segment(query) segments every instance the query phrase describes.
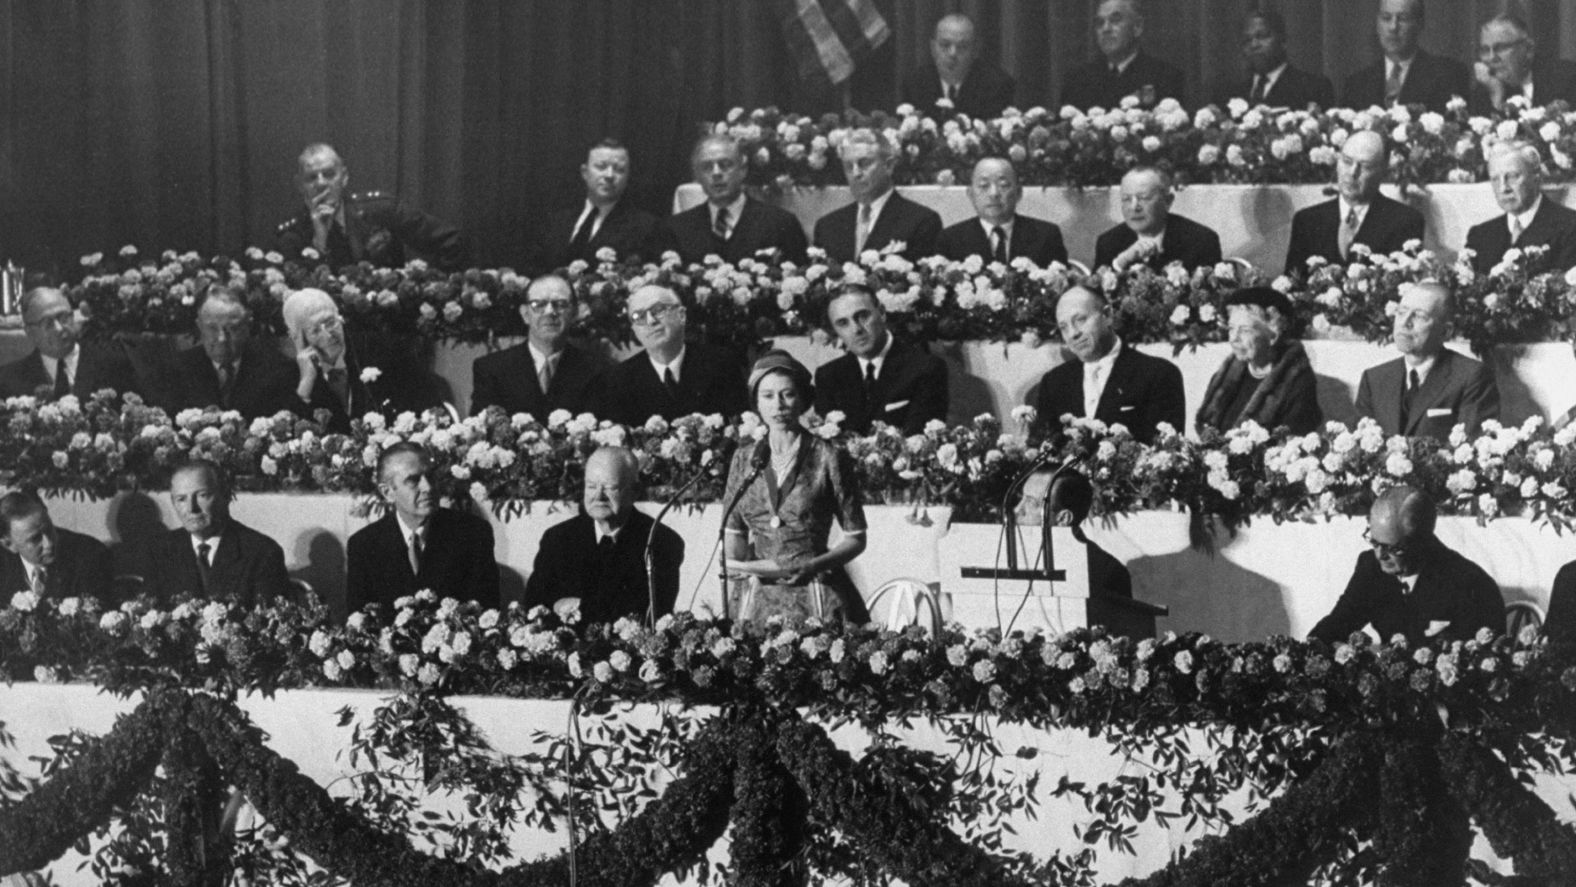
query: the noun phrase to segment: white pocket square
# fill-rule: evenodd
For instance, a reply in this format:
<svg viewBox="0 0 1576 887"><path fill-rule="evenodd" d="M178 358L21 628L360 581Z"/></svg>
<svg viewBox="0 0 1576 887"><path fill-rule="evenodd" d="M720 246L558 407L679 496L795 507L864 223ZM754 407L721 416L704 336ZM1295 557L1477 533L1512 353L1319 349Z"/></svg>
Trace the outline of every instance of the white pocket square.
<svg viewBox="0 0 1576 887"><path fill-rule="evenodd" d="M1125 405L1119 407L1119 412L1127 412L1132 411L1136 409L1136 405Z"/></svg>
<svg viewBox="0 0 1576 887"><path fill-rule="evenodd" d="M909 405L910 400L904 400L888 403L885 407L885 411L888 412L900 409Z"/></svg>
<svg viewBox="0 0 1576 887"><path fill-rule="evenodd" d="M1431 620L1425 632L1425 636L1430 637L1434 637L1449 627L1451 621Z"/></svg>
<svg viewBox="0 0 1576 887"><path fill-rule="evenodd" d="M1449 408L1431 408L1427 410L1426 414L1428 418L1432 418L1445 416L1449 416L1453 414L1453 410Z"/></svg>

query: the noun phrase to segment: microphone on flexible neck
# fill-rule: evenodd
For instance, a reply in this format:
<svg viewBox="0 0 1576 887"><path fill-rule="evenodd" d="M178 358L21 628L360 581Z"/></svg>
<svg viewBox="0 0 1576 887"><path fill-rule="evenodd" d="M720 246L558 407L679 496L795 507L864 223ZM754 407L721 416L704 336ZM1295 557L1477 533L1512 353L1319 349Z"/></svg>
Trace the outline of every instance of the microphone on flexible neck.
<svg viewBox="0 0 1576 887"><path fill-rule="evenodd" d="M718 544L723 556L719 557L720 569L721 602L725 616L731 616L728 612L728 577L726 564L727 552L724 542L726 535L728 520L747 490L761 475L770 463L770 444L765 438L756 443L749 462L750 472L729 499L724 510L719 528Z"/></svg>
<svg viewBox="0 0 1576 887"><path fill-rule="evenodd" d="M703 469L697 472L683 484L679 488L664 504L655 517L644 544L643 555L645 569L647 576L648 600L647 625L654 627L656 619L657 582L654 570L654 540L664 518L677 504L684 495L703 477L710 473Z"/></svg>

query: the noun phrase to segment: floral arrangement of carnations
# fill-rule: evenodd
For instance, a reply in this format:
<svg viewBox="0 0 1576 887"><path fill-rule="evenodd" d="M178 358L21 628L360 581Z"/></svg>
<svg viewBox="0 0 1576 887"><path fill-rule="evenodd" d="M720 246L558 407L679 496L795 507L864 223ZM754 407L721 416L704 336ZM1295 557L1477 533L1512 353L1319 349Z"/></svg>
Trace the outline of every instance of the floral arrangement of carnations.
<svg viewBox="0 0 1576 887"><path fill-rule="evenodd" d="M1117 108L1008 109L999 119L979 119L955 112L945 100L928 109L903 104L894 111L829 113L816 118L772 108L733 108L722 121L704 124L706 131L726 133L739 140L749 162L749 184L774 190L844 184L837 154L849 130L868 127L883 132L899 150L895 178L899 185L965 185L977 160L989 155L1011 159L1024 186L1114 187L1126 171L1139 164L1164 166L1185 184L1325 184L1333 181L1338 152L1350 134L1368 129L1385 134L1391 145L1390 173L1403 186L1486 181L1486 152L1492 141L1523 141L1540 148L1553 180L1570 180L1576 151L1576 115L1564 101L1531 108L1515 97L1494 117L1468 115L1466 101L1456 98L1443 114L1412 107L1281 111L1235 99L1224 108L1212 105L1189 112L1171 98L1146 109L1133 97Z"/></svg>
<svg viewBox="0 0 1576 887"><path fill-rule="evenodd" d="M1443 512L1485 518L1517 513L1564 528L1576 517L1576 424L1554 431L1536 417L1516 427L1489 421L1475 436L1458 427L1446 441L1386 435L1369 419L1350 429L1337 421L1304 436L1273 433L1252 423L1192 440L1165 426L1154 443L1139 443L1124 426L1064 416L1054 433L1042 438L1033 408L1015 409L1016 430L1007 430L989 413L957 427L934 422L913 436L883 425L867 436L845 433L838 413L810 420L813 433L841 443L853 455L867 501L952 507L954 520L994 520L1012 479L1041 459L1077 464L1096 483L1100 515L1178 506L1236 527L1258 516L1278 521L1364 513L1378 490L1404 481L1434 495ZM194 455L223 465L241 490L373 494L377 454L395 442L410 440L426 447L446 496L477 501L508 517L541 500L578 501L585 459L600 445L623 445L636 451L646 495L658 500L700 473L689 502L717 501L732 449L765 434L760 418L748 413L736 424L700 414L631 428L559 410L542 423L526 414L507 415L497 408L458 421L442 411L392 416L370 413L354 422L351 434L326 434L319 424L288 413L248 420L237 413L191 409L172 417L131 395L119 398L107 390L86 401L9 398L0 409L0 482L57 495L113 496L118 490L160 488L171 464Z"/></svg>

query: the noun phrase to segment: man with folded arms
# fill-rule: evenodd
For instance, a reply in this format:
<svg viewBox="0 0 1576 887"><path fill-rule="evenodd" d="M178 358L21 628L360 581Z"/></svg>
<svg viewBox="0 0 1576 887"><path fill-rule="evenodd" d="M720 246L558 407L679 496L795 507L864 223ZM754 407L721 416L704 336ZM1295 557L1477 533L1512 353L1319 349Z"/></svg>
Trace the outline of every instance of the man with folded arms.
<svg viewBox="0 0 1576 887"><path fill-rule="evenodd" d="M1466 641L1485 628L1502 634L1505 624L1503 596L1494 580L1479 566L1443 544L1435 535L1436 513L1434 502L1426 494L1407 486L1395 486L1380 494L1370 509L1365 537L1371 549L1360 554L1351 579L1331 613L1315 625L1308 638L1335 644L1370 625L1384 643L1401 634L1412 646L1434 641Z"/></svg>
<svg viewBox="0 0 1576 887"><path fill-rule="evenodd" d="M176 467L170 478L169 499L181 526L153 538L147 560L147 590L166 605L183 595L233 602L248 608L265 605L290 593L282 547L272 539L230 517L232 495L228 482L217 465L205 460L193 460Z"/></svg>
<svg viewBox="0 0 1576 887"><path fill-rule="evenodd" d="M764 250L773 250L780 259L802 264L806 258L807 240L798 219L787 211L749 196L743 191L748 165L738 142L729 135L711 133L698 141L691 152L691 167L694 178L706 194L707 202L663 220L657 235L658 252L675 251L687 263L700 263L712 254L733 265Z"/></svg>
<svg viewBox="0 0 1576 887"><path fill-rule="evenodd" d="M552 412L561 408L577 415L594 409L602 363L599 358L567 341L567 333L577 314L577 303L570 283L556 275L546 275L530 282L519 312L528 327L527 341L502 351L478 357L473 363L472 415L478 414L494 404L509 414L528 413L544 423Z"/></svg>
<svg viewBox="0 0 1576 887"><path fill-rule="evenodd" d="M1541 246L1548 249L1541 259L1527 264L1530 272L1551 271L1564 272L1576 265L1576 212L1545 197L1542 192L1542 159L1536 148L1524 143L1502 143L1490 149L1487 164L1490 185L1496 202L1505 214L1473 226L1468 232L1466 248L1473 251L1473 267L1483 275L1500 263L1509 249Z"/></svg>
<svg viewBox="0 0 1576 887"><path fill-rule="evenodd" d="M585 187L585 198L580 207L551 213L531 249L527 266L541 273L565 268L575 261L584 261L593 266L597 263L596 255L602 248L611 248L619 259L645 257L657 225L657 218L623 200L629 182L631 161L628 149L616 139L606 138L591 146L579 172Z"/></svg>
<svg viewBox="0 0 1576 887"><path fill-rule="evenodd" d="M1388 108L1397 105L1422 105L1431 111L1444 112L1452 97L1467 97L1470 77L1467 66L1457 60L1431 54L1420 48L1420 39L1425 23L1425 0L1380 0L1375 21L1377 38L1382 51L1382 58L1347 77L1342 90L1342 106L1362 110L1376 105Z"/></svg>
<svg viewBox="0 0 1576 887"><path fill-rule="evenodd" d="M1145 28L1144 8L1140 0L1102 0L1097 8L1094 20L1095 39L1100 53L1099 57L1069 72L1060 104L1083 110L1096 106L1110 110L1118 107L1126 96L1136 96L1142 107L1152 107L1164 98L1173 98L1185 104L1185 78L1180 69L1143 52L1139 44Z"/></svg>
<svg viewBox="0 0 1576 887"><path fill-rule="evenodd" d="M882 133L867 128L850 131L839 150L847 184L855 202L825 215L817 221L814 230L814 245L824 250L832 262L840 263L858 260L864 251L880 251L892 244L902 243L902 256L912 261L933 255L937 238L943 226L937 212L901 196L892 185L897 158L894 147Z"/></svg>
<svg viewBox="0 0 1576 887"><path fill-rule="evenodd" d="M43 394L46 398L58 399L70 393L84 400L100 389L110 388L119 393L138 390L134 368L117 343L98 345L80 342L80 325L74 308L62 290L51 287L37 287L23 294L21 305L25 336L34 347L32 353L0 367L0 398Z"/></svg>
<svg viewBox="0 0 1576 887"><path fill-rule="evenodd" d="M1307 259L1317 256L1333 263L1346 263L1352 246L1363 243L1375 254L1387 254L1400 250L1408 240L1421 240L1424 235L1424 219L1417 209L1384 196L1379 190L1388 171L1388 149L1380 133L1365 130L1352 134L1342 147L1337 162L1336 198L1300 210L1294 215L1285 273L1307 275Z"/></svg>
<svg viewBox="0 0 1576 887"><path fill-rule="evenodd" d="M1023 193L1014 167L1006 158L986 157L978 161L973 169L967 193L977 215L942 230L936 242L936 251L950 260L961 261L972 255L989 262L1009 263L1013 259L1024 257L1043 268L1055 262L1066 263L1067 253L1059 227L1053 223L1017 214L1016 209Z"/></svg>
<svg viewBox="0 0 1576 887"><path fill-rule="evenodd" d="M1061 415L1094 418L1109 425L1121 423L1142 443L1154 440L1159 423L1167 423L1178 432L1184 430L1185 402L1182 372L1168 360L1146 355L1120 340L1112 327L1109 305L1103 296L1080 285L1065 292L1056 303L1056 318L1066 349L1074 359L1062 362L1042 377L1036 402L1037 420L1043 432L1054 435L1061 430Z"/></svg>
<svg viewBox="0 0 1576 887"><path fill-rule="evenodd" d="M828 324L848 352L818 368L815 374L816 411L823 417L836 410L845 414L842 429L866 434L877 420L901 430L906 436L922 432L929 421L946 419L948 408L948 374L945 362L920 347L895 341L887 327L885 312L873 291L861 284L845 284L828 305Z"/></svg>
<svg viewBox="0 0 1576 887"><path fill-rule="evenodd" d="M24 590L31 591L40 598L58 601L71 597L95 597L107 603L114 603L112 556L108 548L100 540L54 526L44 502L31 492L13 491L0 498L0 548L0 600L8 600L13 593Z"/></svg>
<svg viewBox="0 0 1576 887"><path fill-rule="evenodd" d="M718 347L698 342L686 342L687 312L677 293L666 287L650 283L633 292L627 301L627 311L636 337L643 350L606 371L601 393L601 405L595 412L599 418L630 426L641 426L654 415L670 420L693 414L720 414L726 419L736 418L748 408L742 368L732 354Z"/></svg>
<svg viewBox="0 0 1576 887"><path fill-rule="evenodd" d="M1222 260L1222 253L1218 234L1204 225L1170 211L1174 196L1171 175L1158 167L1137 166L1127 172L1121 180L1120 193L1123 221L1100 235L1096 242L1095 267L1109 266L1120 273L1142 262L1158 272L1174 262L1179 262L1190 271L1200 266L1212 266Z"/></svg>
<svg viewBox="0 0 1576 887"><path fill-rule="evenodd" d="M1356 404L1359 414L1377 420L1386 434L1447 440L1456 424L1464 424L1468 434L1474 434L1484 419L1498 418L1498 393L1491 370L1483 363L1443 346L1451 331L1453 299L1446 285L1434 280L1404 286L1394 319L1393 340L1402 357L1363 371Z"/></svg>
<svg viewBox="0 0 1576 887"><path fill-rule="evenodd" d="M199 344L176 355L177 377L174 381L173 411L214 406L224 410L236 410L246 417L269 416L296 408L295 390L299 377L295 365L274 347L251 340L251 315L243 290L215 284L207 289L199 306L196 321Z"/></svg>
<svg viewBox="0 0 1576 887"><path fill-rule="evenodd" d="M655 522L634 507L639 475L638 463L630 450L620 447L603 447L594 452L586 461L582 513L545 531L526 588L526 606L576 607L584 623L609 623L625 616L644 619L652 603L644 549ZM670 527L658 527L653 542L653 566L655 570L655 619L672 611L677 597L685 543Z"/></svg>
<svg viewBox="0 0 1576 887"><path fill-rule="evenodd" d="M930 45L931 62L915 68L903 83L903 101L913 104L922 115L935 116L937 102L944 98L950 102L954 111L978 119L998 118L1006 108L1014 104L1015 80L997 66L979 60L979 47L974 24L966 15L952 13L938 20Z"/></svg>

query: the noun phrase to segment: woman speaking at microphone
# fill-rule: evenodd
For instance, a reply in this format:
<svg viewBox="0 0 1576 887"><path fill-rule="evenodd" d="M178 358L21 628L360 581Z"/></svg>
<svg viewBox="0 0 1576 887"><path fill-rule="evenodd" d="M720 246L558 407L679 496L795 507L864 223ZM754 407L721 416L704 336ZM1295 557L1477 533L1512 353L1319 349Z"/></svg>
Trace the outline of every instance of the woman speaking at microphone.
<svg viewBox="0 0 1576 887"><path fill-rule="evenodd" d="M843 567L866 548L866 523L853 462L843 449L807 432L799 420L813 401L811 372L784 351L770 351L753 364L748 384L756 409L768 429L766 437L753 445L744 440L732 459L724 503L737 503L726 518L725 568L728 574L728 611L735 619L760 621L776 615L792 619L835 617L858 623L869 621L864 602ZM844 536L834 548L828 545L834 517Z"/></svg>

